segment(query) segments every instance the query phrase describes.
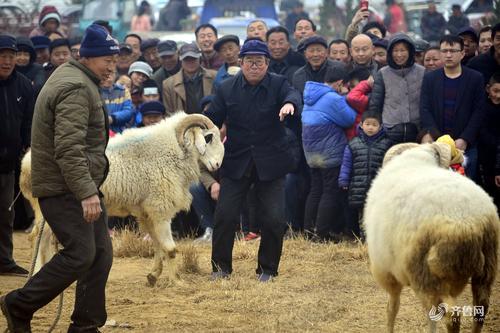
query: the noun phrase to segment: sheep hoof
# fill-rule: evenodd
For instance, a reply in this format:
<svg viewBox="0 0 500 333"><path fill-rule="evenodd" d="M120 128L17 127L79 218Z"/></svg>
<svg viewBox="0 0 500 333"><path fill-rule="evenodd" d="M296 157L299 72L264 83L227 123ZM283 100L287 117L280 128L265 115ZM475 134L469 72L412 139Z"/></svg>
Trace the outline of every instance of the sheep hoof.
<svg viewBox="0 0 500 333"><path fill-rule="evenodd" d="M172 259L174 259L175 258L177 253L177 249L173 249L175 250L169 251L167 253L168 257Z"/></svg>
<svg viewBox="0 0 500 333"><path fill-rule="evenodd" d="M148 284L150 287L154 287L157 281L157 278L153 275L151 273L147 275Z"/></svg>

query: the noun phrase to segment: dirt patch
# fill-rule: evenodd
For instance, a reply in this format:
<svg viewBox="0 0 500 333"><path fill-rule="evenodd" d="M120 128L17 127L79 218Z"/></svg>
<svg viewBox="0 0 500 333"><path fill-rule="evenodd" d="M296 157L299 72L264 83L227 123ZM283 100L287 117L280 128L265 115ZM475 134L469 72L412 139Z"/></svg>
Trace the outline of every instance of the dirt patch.
<svg viewBox="0 0 500 333"><path fill-rule="evenodd" d="M117 326L102 328L104 332L339 332L384 332L387 295L375 283L369 271L366 248L359 244L314 244L299 238L286 241L278 278L271 284L259 284L255 279L256 257L259 241L249 242L237 241L234 250L234 273L230 281L209 282L210 267L210 245L194 246L190 240L178 241L179 254L166 269L155 288L147 287L146 277L153 259L141 257L115 257L107 289L108 319L113 320ZM402 295L400 311L396 323L396 332L427 332L426 316L410 289L405 289ZM500 332L500 283L497 278L491 297L490 311L483 332ZM36 314L32 323L33 332L46 332L55 315L57 304L57 299ZM15 233L15 257L23 267L29 267L30 245L27 234ZM62 318L55 332L66 332L74 300L74 286L66 291ZM0 295L23 285L24 278L0 277ZM457 302L462 306L473 305L469 287ZM470 331L471 323L468 319L462 326L464 331ZM4 318L0 316L0 329L6 326ZM148 250L142 244L138 247L141 251ZM445 331L444 325L440 324L440 333Z"/></svg>

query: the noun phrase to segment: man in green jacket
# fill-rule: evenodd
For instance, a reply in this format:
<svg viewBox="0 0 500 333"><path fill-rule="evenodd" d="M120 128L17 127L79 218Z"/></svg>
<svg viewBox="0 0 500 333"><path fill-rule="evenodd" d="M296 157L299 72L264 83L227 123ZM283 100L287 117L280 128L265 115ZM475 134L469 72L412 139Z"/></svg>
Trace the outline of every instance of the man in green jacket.
<svg viewBox="0 0 500 333"><path fill-rule="evenodd" d="M119 44L100 26L93 24L87 29L81 45L79 61L72 60L58 68L44 85L37 100L32 127L32 188L34 196L38 199L44 217L63 247L49 262L20 289L15 290L0 298L1 309L6 318L10 332L30 332L30 321L37 310L46 305L75 281L77 281L74 311L68 332L98 332L98 327L103 326L106 320L105 297L105 288L112 262L112 245L107 229L107 218L99 189L106 177L108 170L108 162L105 153L108 137L108 118L98 90L99 82L105 79L115 71Z"/></svg>

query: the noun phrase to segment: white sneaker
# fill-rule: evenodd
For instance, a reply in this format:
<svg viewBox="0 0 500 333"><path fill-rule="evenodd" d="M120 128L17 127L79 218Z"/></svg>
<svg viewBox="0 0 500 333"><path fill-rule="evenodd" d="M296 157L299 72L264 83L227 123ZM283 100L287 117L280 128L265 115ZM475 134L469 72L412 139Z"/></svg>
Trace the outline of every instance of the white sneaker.
<svg viewBox="0 0 500 333"><path fill-rule="evenodd" d="M205 230L204 234L198 238L197 238L192 242L197 243L210 243L212 242L213 228L207 227Z"/></svg>

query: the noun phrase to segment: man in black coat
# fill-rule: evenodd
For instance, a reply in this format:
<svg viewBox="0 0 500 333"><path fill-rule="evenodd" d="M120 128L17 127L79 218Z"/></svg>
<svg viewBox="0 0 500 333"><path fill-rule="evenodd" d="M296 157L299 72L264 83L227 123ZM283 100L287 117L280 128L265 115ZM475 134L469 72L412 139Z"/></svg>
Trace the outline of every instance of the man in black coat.
<svg viewBox="0 0 500 333"><path fill-rule="evenodd" d="M9 208L14 198L15 168L22 153L28 148L30 141L31 122L34 104L33 97L34 93L31 82L23 75L15 71L17 46L15 38L7 35L0 35L0 165L0 275L27 275L27 271L17 265L13 258L13 250L12 233L14 214Z"/></svg>
<svg viewBox="0 0 500 333"><path fill-rule="evenodd" d="M277 275L282 249L284 230L284 176L293 169L294 160L282 121L288 116L297 116L301 101L300 94L291 87L285 77L267 73L270 55L266 44L259 40L248 40L240 49L241 72L223 82L206 114L219 128L225 121L227 128L227 141L225 145L225 155L220 171L221 178L219 199L215 214L215 222L213 236L212 257L213 279L226 278L232 273L232 251L234 243L235 229L238 223L242 205L252 184L257 194L257 208L261 222L261 241L258 256L257 272L260 281L267 282Z"/></svg>
<svg viewBox="0 0 500 333"><path fill-rule="evenodd" d="M485 85L490 79L494 72L500 71L500 22L493 27L491 32L492 36L493 45L490 49L490 51L479 55L473 58L468 62L467 66L470 68L480 72L483 76Z"/></svg>
<svg viewBox="0 0 500 333"><path fill-rule="evenodd" d="M271 57L268 72L284 75L288 79L290 83L292 82L293 74L301 67L305 65L305 58L300 54L292 50L289 38L289 33L287 29L281 26L276 26L267 31L266 38Z"/></svg>
<svg viewBox="0 0 500 333"><path fill-rule="evenodd" d="M449 134L455 141L456 147L464 152L468 159L466 170L467 176L474 179L476 175L477 153L477 148L476 144L484 113L484 107L485 95L483 79L480 73L461 65L461 60L465 56L463 39L457 36L447 35L440 40L440 49L444 62L444 68L425 73L421 91L420 110L421 128L426 129L436 129L442 134Z"/></svg>

